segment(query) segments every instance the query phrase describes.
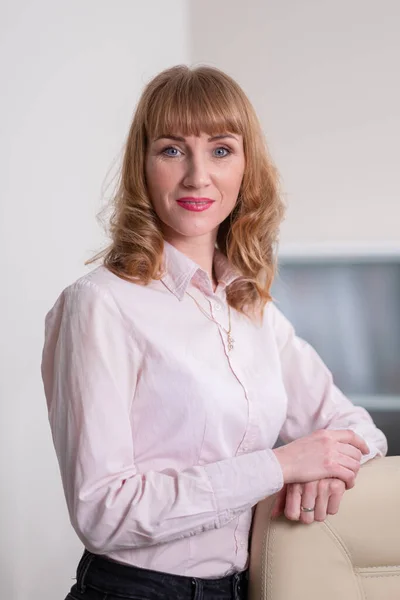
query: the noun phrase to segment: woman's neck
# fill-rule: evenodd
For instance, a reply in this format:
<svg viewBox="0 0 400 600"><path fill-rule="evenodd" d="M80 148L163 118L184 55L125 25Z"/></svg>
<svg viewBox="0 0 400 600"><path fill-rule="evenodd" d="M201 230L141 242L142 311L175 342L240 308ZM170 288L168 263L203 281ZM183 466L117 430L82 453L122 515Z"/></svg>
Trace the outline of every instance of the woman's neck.
<svg viewBox="0 0 400 600"><path fill-rule="evenodd" d="M202 268L209 276L214 292L218 283L214 275L213 262L215 247L215 237L210 235L206 236L201 236L193 238L164 235L165 239L178 250L187 256Z"/></svg>

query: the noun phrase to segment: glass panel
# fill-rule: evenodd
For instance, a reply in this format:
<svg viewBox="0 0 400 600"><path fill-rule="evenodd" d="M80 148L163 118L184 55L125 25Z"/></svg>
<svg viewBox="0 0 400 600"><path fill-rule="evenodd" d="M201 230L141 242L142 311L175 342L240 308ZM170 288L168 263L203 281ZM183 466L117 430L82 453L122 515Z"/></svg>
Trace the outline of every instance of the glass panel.
<svg viewBox="0 0 400 600"><path fill-rule="evenodd" d="M331 370L338 387L349 396L400 396L400 263L389 259L353 261L327 259L315 261L311 260L285 260L280 263L279 274L274 282L272 293L277 305L293 324L298 335L311 343Z"/></svg>

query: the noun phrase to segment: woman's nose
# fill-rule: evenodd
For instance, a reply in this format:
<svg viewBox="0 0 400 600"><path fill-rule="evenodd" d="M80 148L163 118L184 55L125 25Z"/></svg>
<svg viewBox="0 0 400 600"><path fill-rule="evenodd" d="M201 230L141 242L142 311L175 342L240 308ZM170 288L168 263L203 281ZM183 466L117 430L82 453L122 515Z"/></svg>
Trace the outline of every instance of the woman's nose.
<svg viewBox="0 0 400 600"><path fill-rule="evenodd" d="M205 159L201 157L192 157L187 163L186 172L185 172L183 184L187 187L199 188L206 187L210 182L210 175L207 163Z"/></svg>

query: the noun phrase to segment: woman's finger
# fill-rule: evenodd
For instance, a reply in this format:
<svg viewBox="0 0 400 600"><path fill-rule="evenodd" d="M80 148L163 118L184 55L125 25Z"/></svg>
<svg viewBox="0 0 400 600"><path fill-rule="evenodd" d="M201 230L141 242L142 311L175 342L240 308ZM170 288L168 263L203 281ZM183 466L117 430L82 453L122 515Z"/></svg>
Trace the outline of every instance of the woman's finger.
<svg viewBox="0 0 400 600"><path fill-rule="evenodd" d="M330 495L327 508L327 513L332 515L338 513L339 506L346 488L345 483L338 479L332 479L330 485Z"/></svg>
<svg viewBox="0 0 400 600"><path fill-rule="evenodd" d="M360 468L360 462L346 455L342 454L340 457L340 464L348 469L349 469L354 472L353 473L357 475L358 472Z"/></svg>
<svg viewBox="0 0 400 600"><path fill-rule="evenodd" d="M364 454L369 454L370 450L368 445L363 438L351 430L330 430L330 436L338 441L346 444L350 444L357 448ZM321 431L326 431L325 429Z"/></svg>
<svg viewBox="0 0 400 600"><path fill-rule="evenodd" d="M301 500L302 496L303 484L297 483L293 483L288 485L287 489L286 498L286 503L284 511L285 517L291 520L300 520L300 510Z"/></svg>
<svg viewBox="0 0 400 600"><path fill-rule="evenodd" d="M339 465L339 466L334 469L332 469L332 473L330 478L337 478L343 481L345 484L346 489L350 489L354 487L355 483L356 473L353 471L345 467Z"/></svg>
<svg viewBox="0 0 400 600"><path fill-rule="evenodd" d="M344 444L340 442L338 444L338 449L341 453L351 457L359 462L361 461L363 455L361 451L357 448L350 444Z"/></svg>
<svg viewBox="0 0 400 600"><path fill-rule="evenodd" d="M330 498L331 493L330 486L331 479L327 478L319 481L318 486L317 496L315 506L314 517L315 521L319 521L320 522L325 520L327 516L328 505Z"/></svg>
<svg viewBox="0 0 400 600"><path fill-rule="evenodd" d="M307 508L316 508L316 503L319 481L312 481L314 482L309 482L303 485L303 491L301 499L301 506ZM315 511L306 512L300 509L300 521L306 524L311 524L314 520Z"/></svg>

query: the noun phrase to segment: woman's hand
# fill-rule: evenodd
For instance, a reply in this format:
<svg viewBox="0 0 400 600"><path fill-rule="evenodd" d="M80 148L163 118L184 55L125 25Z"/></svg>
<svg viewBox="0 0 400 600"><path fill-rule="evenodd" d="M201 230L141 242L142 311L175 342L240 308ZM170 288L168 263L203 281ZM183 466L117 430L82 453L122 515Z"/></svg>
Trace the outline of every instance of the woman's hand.
<svg viewBox="0 0 400 600"><path fill-rule="evenodd" d="M327 478L302 484L298 483L287 484L281 489L276 498L271 515L273 518L284 514L287 519L300 521L308 525L314 521L324 521L328 514L332 515L337 513L344 493L346 489L345 484L342 480L335 478ZM301 506L309 508L315 507L314 512L305 512L301 510Z"/></svg>
<svg viewBox="0 0 400 600"><path fill-rule="evenodd" d="M355 478L359 470L362 454L369 454L369 447L364 440L351 430L323 430L316 431L309 435L277 448L273 450L282 468L284 483L305 483L322 479L337 478L343 481L347 490L354 486Z"/></svg>

